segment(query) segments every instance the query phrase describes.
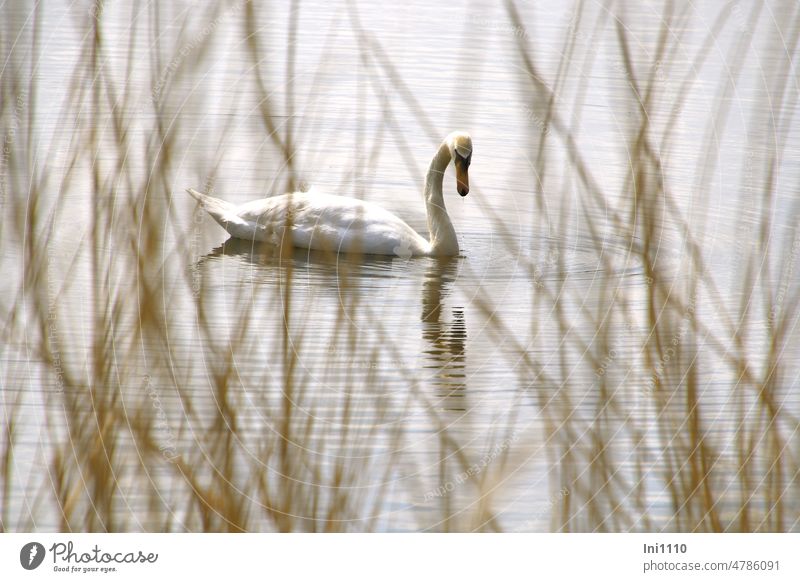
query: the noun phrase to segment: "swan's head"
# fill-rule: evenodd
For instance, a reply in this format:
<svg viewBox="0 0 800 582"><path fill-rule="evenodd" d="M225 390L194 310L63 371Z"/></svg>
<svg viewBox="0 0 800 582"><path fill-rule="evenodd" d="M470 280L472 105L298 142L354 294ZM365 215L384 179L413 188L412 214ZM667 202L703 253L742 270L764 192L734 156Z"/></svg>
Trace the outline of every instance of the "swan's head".
<svg viewBox="0 0 800 582"><path fill-rule="evenodd" d="M471 137L467 133L461 132L453 132L447 137L446 141L450 154L455 166L457 183L457 191L463 197L467 195L469 191L469 186L468 169L471 162L471 158L473 149Z"/></svg>

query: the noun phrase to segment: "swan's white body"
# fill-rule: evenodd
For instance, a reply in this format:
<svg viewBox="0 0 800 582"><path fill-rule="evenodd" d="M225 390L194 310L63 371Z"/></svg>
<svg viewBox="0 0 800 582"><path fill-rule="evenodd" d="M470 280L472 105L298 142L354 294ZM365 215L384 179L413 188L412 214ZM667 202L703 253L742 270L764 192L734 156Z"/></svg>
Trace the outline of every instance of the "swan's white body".
<svg viewBox="0 0 800 582"><path fill-rule="evenodd" d="M458 241L444 205L442 194L443 174L451 160L455 159L458 172L458 189L463 197L468 191L467 171L472 149L471 140L467 134L453 133L443 142L431 162L425 185L425 198L430 240L423 238L400 218L376 204L352 198L314 192L296 192L236 205L191 189L187 190L220 225L236 238L280 244L288 243L295 247L334 252L355 252L369 254L407 256L453 256L459 253Z"/></svg>
<svg viewBox="0 0 800 582"><path fill-rule="evenodd" d="M297 192L253 201L237 206L190 190L190 192L231 235L238 238L281 244L285 234L291 233L291 245L295 247L336 252L358 252L385 255L399 255L403 253L415 255L429 254L430 244L400 218L376 204L346 197L314 192Z"/></svg>

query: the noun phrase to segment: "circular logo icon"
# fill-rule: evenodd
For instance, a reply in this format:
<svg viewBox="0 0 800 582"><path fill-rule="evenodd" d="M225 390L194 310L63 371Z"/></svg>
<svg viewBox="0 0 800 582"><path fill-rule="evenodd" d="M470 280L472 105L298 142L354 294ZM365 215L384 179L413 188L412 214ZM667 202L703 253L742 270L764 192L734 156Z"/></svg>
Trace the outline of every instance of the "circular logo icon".
<svg viewBox="0 0 800 582"><path fill-rule="evenodd" d="M20 562L23 568L27 570L33 570L40 566L45 557L45 549L43 545L37 542L30 542L23 546L20 552Z"/></svg>

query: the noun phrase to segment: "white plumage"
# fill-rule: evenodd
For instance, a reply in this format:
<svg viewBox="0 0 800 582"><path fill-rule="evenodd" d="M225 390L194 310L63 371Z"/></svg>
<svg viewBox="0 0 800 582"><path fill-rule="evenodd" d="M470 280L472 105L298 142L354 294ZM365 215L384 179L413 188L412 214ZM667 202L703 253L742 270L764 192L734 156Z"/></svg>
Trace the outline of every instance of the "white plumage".
<svg viewBox="0 0 800 582"><path fill-rule="evenodd" d="M427 175L424 194L431 240L426 240L401 219L377 204L347 197L314 192L296 192L236 205L191 189L187 190L220 225L236 238L268 242L274 244L290 244L295 247L336 252L407 256L438 256L457 255L459 251L457 238L445 208L442 195L443 174L451 160L455 162L459 194L466 196L468 189L467 169L471 160L472 145L470 137L466 134L456 132L447 137L434 155Z"/></svg>

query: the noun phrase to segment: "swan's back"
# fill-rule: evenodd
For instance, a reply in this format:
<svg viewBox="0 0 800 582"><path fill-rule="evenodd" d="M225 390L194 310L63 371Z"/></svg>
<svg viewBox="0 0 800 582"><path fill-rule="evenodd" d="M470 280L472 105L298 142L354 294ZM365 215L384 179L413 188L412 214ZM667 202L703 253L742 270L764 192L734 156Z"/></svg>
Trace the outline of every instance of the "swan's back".
<svg viewBox="0 0 800 582"><path fill-rule="evenodd" d="M429 243L397 216L375 204L356 199L317 192L297 192L274 197L252 201L236 207L237 221L228 221L228 225L223 225L233 235L240 238L249 238L279 244L288 226L291 235L292 246L334 252L357 252L371 254L406 256L429 254Z"/></svg>

